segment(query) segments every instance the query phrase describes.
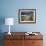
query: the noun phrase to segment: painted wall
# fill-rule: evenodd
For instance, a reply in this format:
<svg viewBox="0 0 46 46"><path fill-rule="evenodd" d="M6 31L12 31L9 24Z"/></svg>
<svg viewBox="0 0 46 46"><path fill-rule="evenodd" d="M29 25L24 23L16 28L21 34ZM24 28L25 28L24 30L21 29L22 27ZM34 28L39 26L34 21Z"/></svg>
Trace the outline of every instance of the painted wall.
<svg viewBox="0 0 46 46"><path fill-rule="evenodd" d="M14 26L11 27L11 31L23 31L21 32L26 31L38 31L42 32L46 31L46 20L45 22L46 18L46 0L1 0L1 15L0 16L5 17L5 18L8 17L13 17L15 19L15 23ZM18 9L33 9L31 8L36 9L36 24L19 24L18 21ZM8 31L8 27L6 25L2 25L1 28L2 32Z"/></svg>

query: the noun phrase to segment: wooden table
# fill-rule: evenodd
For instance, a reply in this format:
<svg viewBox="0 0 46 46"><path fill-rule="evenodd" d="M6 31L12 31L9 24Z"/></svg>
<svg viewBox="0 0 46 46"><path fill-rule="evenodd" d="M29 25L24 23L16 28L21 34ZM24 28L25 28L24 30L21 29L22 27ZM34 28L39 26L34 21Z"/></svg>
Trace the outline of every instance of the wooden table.
<svg viewBox="0 0 46 46"><path fill-rule="evenodd" d="M8 35L6 31L4 34L4 46L43 46L43 35L39 32L34 32L32 33L37 33L39 35L25 35L26 32L11 32L11 35Z"/></svg>

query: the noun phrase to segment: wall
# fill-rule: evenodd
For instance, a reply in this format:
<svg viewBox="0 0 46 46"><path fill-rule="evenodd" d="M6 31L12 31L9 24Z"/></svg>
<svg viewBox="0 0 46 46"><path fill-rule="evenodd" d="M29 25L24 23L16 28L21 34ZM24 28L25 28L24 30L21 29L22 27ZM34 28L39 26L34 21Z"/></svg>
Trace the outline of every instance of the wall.
<svg viewBox="0 0 46 46"><path fill-rule="evenodd" d="M2 16L6 18L7 17L13 17L15 20L15 24L16 25L12 26L11 31L23 31L21 32L26 31L36 31L45 32L46 30L46 24L45 26L46 22L45 20L46 18L46 4L45 6L46 2L45 0L1 0L1 15L0 16ZM36 24L19 24L18 21L18 9L33 9L31 8L36 9ZM2 32L8 31L8 27L5 25L3 25L1 31L2 29Z"/></svg>

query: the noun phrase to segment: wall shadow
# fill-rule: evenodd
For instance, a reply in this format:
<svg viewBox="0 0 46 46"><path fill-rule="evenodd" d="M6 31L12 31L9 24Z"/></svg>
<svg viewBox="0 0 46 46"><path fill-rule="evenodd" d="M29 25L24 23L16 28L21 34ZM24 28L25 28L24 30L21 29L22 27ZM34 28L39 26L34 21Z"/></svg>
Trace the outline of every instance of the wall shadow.
<svg viewBox="0 0 46 46"><path fill-rule="evenodd" d="M3 43L4 36L3 35L4 33L2 31L2 26L4 25L5 21L5 17L4 16L0 16L0 46L4 46Z"/></svg>

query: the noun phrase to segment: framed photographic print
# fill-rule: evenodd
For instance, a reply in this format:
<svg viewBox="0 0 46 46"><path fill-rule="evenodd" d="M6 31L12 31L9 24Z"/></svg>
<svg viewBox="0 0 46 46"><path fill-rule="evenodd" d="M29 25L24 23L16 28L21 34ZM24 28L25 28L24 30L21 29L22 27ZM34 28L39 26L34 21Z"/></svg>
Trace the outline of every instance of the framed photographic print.
<svg viewBox="0 0 46 46"><path fill-rule="evenodd" d="M36 9L19 9L19 23L36 23Z"/></svg>

